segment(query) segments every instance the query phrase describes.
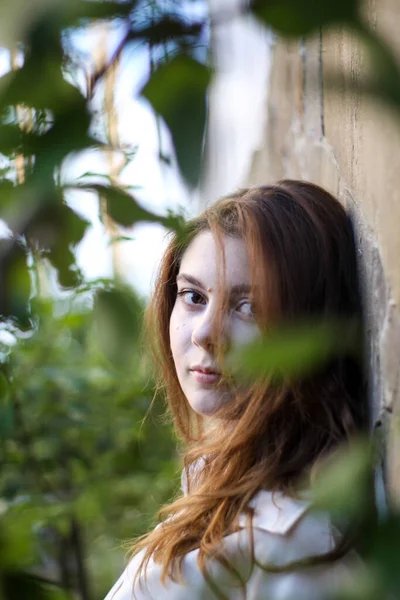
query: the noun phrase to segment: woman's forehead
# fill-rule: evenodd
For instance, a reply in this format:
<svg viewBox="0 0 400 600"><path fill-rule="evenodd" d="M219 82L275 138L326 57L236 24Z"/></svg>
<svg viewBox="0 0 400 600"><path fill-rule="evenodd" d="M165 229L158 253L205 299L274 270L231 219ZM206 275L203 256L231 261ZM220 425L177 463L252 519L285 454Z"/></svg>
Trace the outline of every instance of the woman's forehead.
<svg viewBox="0 0 400 600"><path fill-rule="evenodd" d="M225 265L224 277L228 286L249 286L251 274L247 249L245 243L242 239L225 235L221 236L219 245L211 231L205 231L200 233L192 240L182 256L178 277L182 279L183 275L188 275L200 281L205 289L212 288L217 284L222 272L222 265Z"/></svg>

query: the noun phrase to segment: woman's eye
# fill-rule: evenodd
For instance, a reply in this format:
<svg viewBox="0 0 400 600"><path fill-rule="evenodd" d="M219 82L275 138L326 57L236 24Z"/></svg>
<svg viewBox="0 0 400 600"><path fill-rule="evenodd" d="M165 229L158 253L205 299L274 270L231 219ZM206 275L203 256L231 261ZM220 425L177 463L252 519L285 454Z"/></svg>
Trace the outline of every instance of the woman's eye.
<svg viewBox="0 0 400 600"><path fill-rule="evenodd" d="M183 290L177 293L177 295L182 298L185 303L191 306L201 304L205 303L204 302L204 298L197 292L193 290Z"/></svg>
<svg viewBox="0 0 400 600"><path fill-rule="evenodd" d="M252 303L249 301L243 301L243 302L239 304L236 310L242 314L246 316L251 317L255 316L254 308Z"/></svg>

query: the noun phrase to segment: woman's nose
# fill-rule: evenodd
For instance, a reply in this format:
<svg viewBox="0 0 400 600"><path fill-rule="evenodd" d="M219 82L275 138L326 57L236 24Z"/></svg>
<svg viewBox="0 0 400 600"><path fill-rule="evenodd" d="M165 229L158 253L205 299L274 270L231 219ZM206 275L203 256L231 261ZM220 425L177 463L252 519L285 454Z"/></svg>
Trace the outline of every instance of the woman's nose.
<svg viewBox="0 0 400 600"><path fill-rule="evenodd" d="M209 351L220 343L225 349L228 344L228 326L227 319L223 318L221 322L218 322L217 315L210 310L206 310L199 318L195 326L192 331L192 343Z"/></svg>

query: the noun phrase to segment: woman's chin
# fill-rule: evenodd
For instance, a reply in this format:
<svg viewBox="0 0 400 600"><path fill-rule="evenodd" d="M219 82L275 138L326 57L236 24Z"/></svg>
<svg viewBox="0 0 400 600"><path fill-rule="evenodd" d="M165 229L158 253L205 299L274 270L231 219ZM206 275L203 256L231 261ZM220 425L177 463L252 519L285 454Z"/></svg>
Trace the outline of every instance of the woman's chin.
<svg viewBox="0 0 400 600"><path fill-rule="evenodd" d="M221 408L231 399L226 397L225 398L218 394L213 395L215 394L208 392L202 394L198 393L188 397L188 401L191 407L196 413L205 417L211 417L219 413ZM218 417L220 418L224 415L218 414Z"/></svg>

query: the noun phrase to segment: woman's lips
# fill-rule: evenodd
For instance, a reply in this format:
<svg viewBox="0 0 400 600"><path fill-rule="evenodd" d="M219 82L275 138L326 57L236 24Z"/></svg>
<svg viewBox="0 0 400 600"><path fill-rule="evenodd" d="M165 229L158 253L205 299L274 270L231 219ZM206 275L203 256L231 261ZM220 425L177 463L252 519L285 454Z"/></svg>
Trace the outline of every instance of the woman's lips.
<svg viewBox="0 0 400 600"><path fill-rule="evenodd" d="M190 370L194 378L198 383L207 384L213 384L218 382L221 377L221 373L209 371L205 371L195 368Z"/></svg>

